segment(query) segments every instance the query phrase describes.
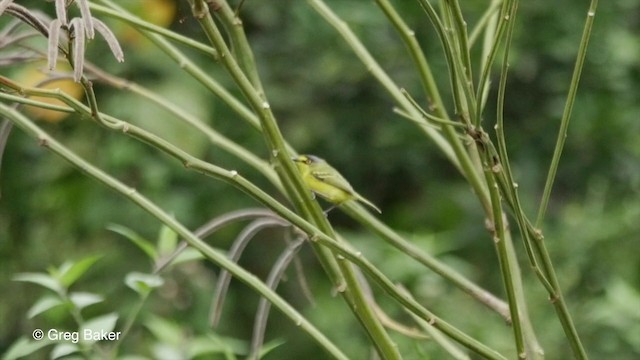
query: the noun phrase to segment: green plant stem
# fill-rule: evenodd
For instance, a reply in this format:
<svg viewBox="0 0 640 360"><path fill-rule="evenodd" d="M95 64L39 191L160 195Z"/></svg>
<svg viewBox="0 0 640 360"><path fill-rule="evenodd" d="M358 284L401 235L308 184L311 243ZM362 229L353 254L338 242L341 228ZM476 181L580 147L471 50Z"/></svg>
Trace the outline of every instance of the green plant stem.
<svg viewBox="0 0 640 360"><path fill-rule="evenodd" d="M171 215L167 213L134 189L127 186L84 160L58 142L20 113L0 103L0 115L7 118L33 138L37 139L39 145L61 157L94 179L129 199L176 232L209 259L231 273L251 288L269 300L273 305L279 309L297 325L311 336L327 351L336 358L343 359L349 359L337 347L290 305L255 276L236 264L228 260L225 255L210 247L200 239L194 235ZM217 175L231 180L238 176L236 172L216 169ZM112 125L122 125L122 131L127 132L126 124L116 124ZM150 137L146 140L159 140Z"/></svg>
<svg viewBox="0 0 640 360"><path fill-rule="evenodd" d="M474 87L471 67L467 59L469 51L466 30L466 24L459 9L454 8L457 5L450 0L440 2L442 20L440 20L433 10L429 17L434 27L443 26L441 30L436 32L444 37L441 41L445 48L445 55L448 51L451 57L447 59L453 61L448 64L450 70L456 74L453 77L456 81L453 95L458 115L470 130L475 122L473 118L476 114L472 110L476 108L476 101L474 93ZM421 7L426 10L423 3L429 3L425 0L420 0Z"/></svg>
<svg viewBox="0 0 640 360"><path fill-rule="evenodd" d="M463 114L466 107L463 103L459 85L459 78L460 72L456 65L457 62L454 59L454 51L446 32L445 27L430 2L426 0L419 0L420 5L426 13L434 28L442 45L449 71L449 77L457 114ZM467 118L463 116L463 121L468 125L470 125Z"/></svg>
<svg viewBox="0 0 640 360"><path fill-rule="evenodd" d="M75 110L69 107L51 104L43 102L37 100L29 99L24 97L0 92L0 98L5 99L10 102L14 102L32 106L44 109L49 110L67 113L73 113ZM4 77L0 76L0 83L4 82L3 81Z"/></svg>
<svg viewBox="0 0 640 360"><path fill-rule="evenodd" d="M549 300L553 305L573 352L575 359L586 360L588 357L572 319L565 300L560 286L548 251L546 248L542 234L534 231L534 234L530 235L534 240L534 244L536 244L538 253L542 261L543 268L553 290L549 296Z"/></svg>
<svg viewBox="0 0 640 360"><path fill-rule="evenodd" d="M371 231L386 241L394 247L425 266L471 296L482 304L499 314L506 322L511 322L508 305L502 300L474 283L456 271L420 249L410 242L405 239L395 231L363 209L363 208L351 203L343 205L343 209L352 217L357 220Z"/></svg>
<svg viewBox="0 0 640 360"><path fill-rule="evenodd" d="M484 28L488 25L490 21L494 16L499 7L503 2L503 0L492 0L491 4L485 11L472 30L469 39L469 45L471 49L475 42L481 33Z"/></svg>
<svg viewBox="0 0 640 360"><path fill-rule="evenodd" d="M464 83L469 87L470 93L473 93L472 79L473 79L470 55L470 48L468 43L467 26L466 22L464 19L458 0L444 0L448 5L454 21L456 28L457 39L460 57L464 66L462 74L463 74Z"/></svg>
<svg viewBox="0 0 640 360"><path fill-rule="evenodd" d="M485 99L487 98L489 89L489 76L495 61L496 56L509 21L514 22L510 18L511 14L508 12L508 8L504 6L505 11L501 12L497 27L497 31L494 31L495 35L489 45L485 47L486 56L483 60L483 65L476 97L478 99L475 119L476 120L475 127L479 127L482 119L482 114L484 109Z"/></svg>
<svg viewBox="0 0 640 360"><path fill-rule="evenodd" d="M227 252L228 258L234 262L238 262L244 250L252 240L256 234L265 229L273 227L282 227L289 226L289 223L271 214L272 216L263 218L259 218L250 223L240 232ZM219 322L231 278L231 274L224 270L219 273L215 290L211 302L209 317L209 323L211 327L215 329ZM274 268L277 266L278 262L274 262ZM268 282L267 283L270 287L275 290Z"/></svg>
<svg viewBox="0 0 640 360"><path fill-rule="evenodd" d="M260 97L265 98L265 93L257 69L254 56L244 30L242 21L232 9L226 1L221 1L217 3L220 7L214 11L223 24L228 33L231 44L231 48L235 50L234 55L238 63Z"/></svg>
<svg viewBox="0 0 640 360"><path fill-rule="evenodd" d="M512 259L511 264L512 265L511 270L514 286L515 297L516 301L519 305L520 315L520 321L522 325L522 331L525 342L526 354L526 359L531 359L540 360L544 359L544 352L538 340L528 311L527 302L527 298L522 281L522 273L517 261L518 257L512 240L511 232L505 230L505 238L508 256ZM507 220L505 222L505 229L509 228Z"/></svg>
<svg viewBox="0 0 640 360"><path fill-rule="evenodd" d="M507 249L507 241L505 233L505 228L504 217L498 185L495 179L495 173L503 171L499 162L495 162L491 159L492 155L486 152L482 154L485 168L485 176L486 176L492 204L491 231L493 235L493 239L496 245L499 262L510 311L518 358L525 359L527 356L522 330L522 325L520 317L521 307L516 296L514 275L513 269L517 260Z"/></svg>
<svg viewBox="0 0 640 360"><path fill-rule="evenodd" d="M450 342L450 340L443 336L441 332L440 332L431 325L413 313L408 313L420 326L430 337L456 360L470 360L469 356L456 346ZM411 293L406 289L402 287L400 289L404 295L411 297Z"/></svg>
<svg viewBox="0 0 640 360"><path fill-rule="evenodd" d="M566 138L573 106L575 100L590 37L598 3L598 0L591 0L586 19L570 85L562 117L554 151L544 188L542 197L535 224L536 228L540 228L544 219L554 181Z"/></svg>
<svg viewBox="0 0 640 360"><path fill-rule="evenodd" d="M260 351L264 344L264 340L268 316L271 304L266 299L261 298L258 305L258 309L256 312L251 343L251 349L247 360L260 360ZM275 262L266 280L266 284L275 290L285 274L286 270L300 248L304 243L304 238L300 238L295 241L290 243Z"/></svg>
<svg viewBox="0 0 640 360"><path fill-rule="evenodd" d="M222 227L239 221L260 217L274 217L273 212L265 208L249 208L228 212L212 219L195 230L194 234L200 238L204 239ZM168 267L188 246L187 242L182 240L176 247L172 253L156 259L154 269L154 274L158 274Z"/></svg>
<svg viewBox="0 0 640 360"><path fill-rule="evenodd" d="M415 32L404 22L402 18L388 0L376 0L376 2L388 19L390 21L405 44L414 62L420 76L423 88L430 102L430 110L432 110L441 118L446 119L450 119L443 102L432 72L427 60L416 38Z"/></svg>

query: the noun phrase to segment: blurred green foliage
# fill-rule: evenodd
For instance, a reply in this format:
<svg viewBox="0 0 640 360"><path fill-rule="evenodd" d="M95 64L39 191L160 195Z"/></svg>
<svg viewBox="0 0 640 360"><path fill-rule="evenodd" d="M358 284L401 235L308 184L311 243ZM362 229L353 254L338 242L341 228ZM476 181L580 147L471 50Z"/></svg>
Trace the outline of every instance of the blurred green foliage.
<svg viewBox="0 0 640 360"><path fill-rule="evenodd" d="M268 96L285 135L298 151L322 155L341 171L359 191L383 208L383 220L475 281L502 296L502 284L493 245L483 226L482 211L463 179L414 126L392 113L392 102L337 35L304 1L246 1L241 11ZM544 226L547 243L576 324L592 359L632 359L640 357L640 180L640 3L630 0L600 3L547 222ZM42 271L48 267L95 254L104 255L77 286L103 295L112 307L129 307L134 296L121 281L129 271L149 271L150 264L144 254L106 227L114 222L153 239L160 225L147 214L43 150L21 132L13 130L4 155L0 181L0 294L0 354L17 339L43 323L62 320L59 313L48 311L46 319L25 320L26 311L40 295L40 289L10 280L15 273ZM535 213L552 153L587 7L585 1L545 1L521 2L512 49L505 118L508 146L525 209ZM256 204L249 198L223 184L187 171L178 163L129 138L106 132L85 120L70 117L59 123L40 124L78 153L146 195L193 228L222 213ZM186 108L225 135L266 158L263 136L239 121L235 115L141 37L125 37L122 43L127 61L121 65L103 55L106 45L95 41L89 48L88 59L116 74L153 89ZM511 349L511 335L502 321L436 276L364 233L340 212L332 212L331 219L375 263L393 279L405 283L434 312L499 349ZM171 116L139 98L96 84L102 110L153 129L196 156L238 171L275 193L266 181L225 153L210 146L202 135L179 125ZM190 333L207 333L206 315L217 269L194 265L176 269L143 311L170 319ZM350 354L365 356L369 351L364 335L355 323L335 320L352 318L342 300L331 296L331 288L309 249L301 253L317 306L311 307L294 281L284 283L279 291ZM417 91L419 84L403 45L373 2L327 1L350 25L399 85ZM553 310L522 255L521 263L535 329L549 358L565 358L570 353ZM426 17L414 1L397 1L398 9L416 32L445 94L449 85L440 46ZM245 340L250 336L257 297L244 287L233 283L220 333ZM274 359L320 358L314 343L276 312L270 320L267 340L286 339L287 345L272 352ZM249 248L240 263L264 279L280 249L278 232L267 232ZM171 27L178 32L202 38L183 2L178 3ZM436 345L413 342L397 336L401 348L415 353L415 358L442 358ZM214 246L226 249L240 227L231 227L212 236ZM464 1L464 10L472 27L486 1ZM219 66L203 58L195 59L224 84L233 86ZM407 316L380 298L385 309L402 320ZM488 129L493 125L493 99L484 120ZM0 69L3 74L15 74L23 65ZM120 36L131 29L117 25ZM132 336L141 337L145 330L139 327Z"/></svg>

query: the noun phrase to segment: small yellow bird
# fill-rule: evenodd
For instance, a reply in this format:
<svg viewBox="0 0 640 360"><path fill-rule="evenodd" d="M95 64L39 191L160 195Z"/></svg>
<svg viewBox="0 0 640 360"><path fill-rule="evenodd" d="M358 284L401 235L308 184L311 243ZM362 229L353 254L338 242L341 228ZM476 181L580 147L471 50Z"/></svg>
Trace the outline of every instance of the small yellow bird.
<svg viewBox="0 0 640 360"><path fill-rule="evenodd" d="M356 200L361 202L380 213L382 212L378 207L355 191L349 183L338 171L328 164L325 160L313 155L300 155L300 156L292 158L301 174L304 181L311 191L319 195L328 201L334 204L327 212L335 207L349 200Z"/></svg>

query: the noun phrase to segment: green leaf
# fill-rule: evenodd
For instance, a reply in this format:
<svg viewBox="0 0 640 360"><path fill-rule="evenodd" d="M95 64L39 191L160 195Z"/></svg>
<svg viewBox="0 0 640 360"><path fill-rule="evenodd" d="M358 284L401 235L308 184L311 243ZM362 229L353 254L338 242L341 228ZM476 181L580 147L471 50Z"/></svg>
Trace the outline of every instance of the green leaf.
<svg viewBox="0 0 640 360"><path fill-rule="evenodd" d="M286 343L286 341L282 339L275 339L263 345L263 346L260 350L258 358L261 359L267 355L268 353Z"/></svg>
<svg viewBox="0 0 640 360"><path fill-rule="evenodd" d="M51 276L43 273L18 273L13 278L14 281L29 282L37 284L54 291L59 294L64 294L64 289L58 280Z"/></svg>
<svg viewBox="0 0 640 360"><path fill-rule="evenodd" d="M138 355L119 355L118 358L118 360L149 360L149 358L144 356Z"/></svg>
<svg viewBox="0 0 640 360"><path fill-rule="evenodd" d="M88 306L104 301L104 297L98 294L91 293L87 292L74 292L69 295L69 297L74 306L80 310Z"/></svg>
<svg viewBox="0 0 640 360"><path fill-rule="evenodd" d="M640 305L640 292L627 282L620 278L612 279L606 289L606 295L611 304L607 307L617 310L622 314L626 314L627 318L631 319L640 320L640 313L638 310L638 305Z"/></svg>
<svg viewBox="0 0 640 360"><path fill-rule="evenodd" d="M110 313L89 320L85 322L81 328L80 338L83 342L88 343L93 343L97 341L106 340L102 337L106 334L110 333L114 330L118 317L118 313ZM86 335L90 332L91 336L87 337Z"/></svg>
<svg viewBox="0 0 640 360"><path fill-rule="evenodd" d="M245 340L229 337L216 335L215 333L209 332L206 336L207 341L220 347L225 349L225 358L234 358L235 354L240 355L248 355L249 351L249 344Z"/></svg>
<svg viewBox="0 0 640 360"><path fill-rule="evenodd" d="M158 251L161 256L168 255L174 252L177 245L178 239L178 234L171 229L165 225L163 225L160 230L160 233L158 237Z"/></svg>
<svg viewBox="0 0 640 360"><path fill-rule="evenodd" d="M44 347L52 344L53 342L45 338L38 341L34 341L25 337L21 337L15 342L11 346L8 350L3 356L3 360L14 360L28 356L32 354L40 349Z"/></svg>
<svg viewBox="0 0 640 360"><path fill-rule="evenodd" d="M181 263L185 263L193 261L200 260L205 258L203 254L195 248L189 247L183 250L171 263L172 266L174 266Z"/></svg>
<svg viewBox="0 0 640 360"><path fill-rule="evenodd" d="M115 224L112 224L106 227L109 230L119 234L131 241L135 245L143 251L147 256L153 260L157 258L157 253L153 244L132 230L123 226Z"/></svg>
<svg viewBox="0 0 640 360"><path fill-rule="evenodd" d="M138 355L119 355L118 358L118 360L148 360L149 358L144 356Z"/></svg>
<svg viewBox="0 0 640 360"><path fill-rule="evenodd" d="M227 359L231 359L235 358L232 349L223 342L210 341L212 340L207 337L198 337L188 342L187 348L187 353L189 358L196 358L196 357L208 354L225 354Z"/></svg>
<svg viewBox="0 0 640 360"><path fill-rule="evenodd" d="M152 347L153 358L159 360L166 360L183 359L187 358L183 352L178 346L174 346L164 343L155 343Z"/></svg>
<svg viewBox="0 0 640 360"><path fill-rule="evenodd" d="M139 294L143 296L147 295L152 289L162 286L164 282L164 279L158 275L151 274L147 274L136 272L130 272L125 278L125 284Z"/></svg>
<svg viewBox="0 0 640 360"><path fill-rule="evenodd" d="M186 347L189 358L195 358L209 354L223 354L226 359L236 359L238 354L244 356L248 354L248 344L246 341L228 337L222 337L211 333L204 336L200 336L190 341ZM269 351L285 342L279 340L274 344L272 341L272 345L266 345L261 351L261 357Z"/></svg>
<svg viewBox="0 0 640 360"><path fill-rule="evenodd" d="M35 304L31 306L27 313L27 317L30 319L50 309L58 306L64 303L60 298L48 295L47 295L40 298Z"/></svg>
<svg viewBox="0 0 640 360"><path fill-rule="evenodd" d="M71 286L74 283L92 267L103 255L96 255L94 256L90 256L73 263L72 262L70 266L62 265L58 273L59 279L62 284L67 288Z"/></svg>
<svg viewBox="0 0 640 360"><path fill-rule="evenodd" d="M176 346L180 345L184 339L184 335L180 326L161 317L151 315L144 321L144 325L160 342Z"/></svg>
<svg viewBox="0 0 640 360"><path fill-rule="evenodd" d="M52 360L58 359L77 352L79 351L79 347L75 344L71 343L68 343L64 342L66 343L61 343L55 346L52 350L50 354L50 359L54 359Z"/></svg>

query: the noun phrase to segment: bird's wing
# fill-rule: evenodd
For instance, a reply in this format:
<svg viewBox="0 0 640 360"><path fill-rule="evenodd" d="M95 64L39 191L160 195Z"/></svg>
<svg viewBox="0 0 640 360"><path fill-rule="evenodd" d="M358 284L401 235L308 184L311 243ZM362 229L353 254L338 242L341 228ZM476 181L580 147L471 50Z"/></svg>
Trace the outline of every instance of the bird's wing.
<svg viewBox="0 0 640 360"><path fill-rule="evenodd" d="M355 193L349 182L336 171L329 172L325 171L318 170L320 171L312 171L311 175L318 180L338 188L342 190L351 194Z"/></svg>

